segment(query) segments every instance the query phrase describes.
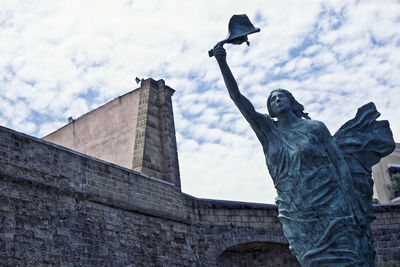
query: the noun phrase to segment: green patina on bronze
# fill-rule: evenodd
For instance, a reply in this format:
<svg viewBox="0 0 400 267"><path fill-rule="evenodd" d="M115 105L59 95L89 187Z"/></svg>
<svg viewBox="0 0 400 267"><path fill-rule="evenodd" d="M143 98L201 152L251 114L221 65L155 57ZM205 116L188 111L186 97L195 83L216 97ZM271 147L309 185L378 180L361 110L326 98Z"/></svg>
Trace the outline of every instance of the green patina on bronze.
<svg viewBox="0 0 400 267"><path fill-rule="evenodd" d="M375 253L373 248L370 224L374 218L372 206L373 182L371 176L371 167L383 157L391 153L396 148L388 121L376 121L379 115L374 104L369 103L359 108L355 118L347 122L332 136L324 123L310 119L307 113L303 113L304 108L292 95L289 91L282 89L272 91L267 102L269 115L258 113L247 98L242 95L226 61L226 52L219 42L212 51L219 65L230 96L256 134L262 145L267 165L277 191L276 203L279 211L279 217L292 252L303 266L374 266Z"/></svg>

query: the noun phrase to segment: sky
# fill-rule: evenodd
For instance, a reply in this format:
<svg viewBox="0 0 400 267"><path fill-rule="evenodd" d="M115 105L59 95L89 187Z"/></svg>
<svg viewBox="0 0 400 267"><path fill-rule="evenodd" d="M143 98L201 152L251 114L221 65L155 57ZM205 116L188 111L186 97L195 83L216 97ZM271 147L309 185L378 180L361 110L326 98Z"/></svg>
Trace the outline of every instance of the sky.
<svg viewBox="0 0 400 267"><path fill-rule="evenodd" d="M396 142L400 141L400 1L319 1L301 0L219 1L137 0L89 1L18 1L0 0L0 125L37 137L42 137L66 124L70 116L75 118L125 93L138 88L134 77L161 79L174 89L173 104L182 187L182 191L196 197L266 203L274 203L276 193L267 169L261 146L252 130L229 98L215 59L208 57L208 50L227 36L229 18L235 14L247 14L255 26L261 28L260 32L249 36L250 45L226 45L228 62L242 92L260 113L267 113L266 102L269 91L278 88L287 88L302 103L312 119L323 121L333 135L340 126L353 117L360 106L373 101L382 115L380 119L389 120Z"/></svg>

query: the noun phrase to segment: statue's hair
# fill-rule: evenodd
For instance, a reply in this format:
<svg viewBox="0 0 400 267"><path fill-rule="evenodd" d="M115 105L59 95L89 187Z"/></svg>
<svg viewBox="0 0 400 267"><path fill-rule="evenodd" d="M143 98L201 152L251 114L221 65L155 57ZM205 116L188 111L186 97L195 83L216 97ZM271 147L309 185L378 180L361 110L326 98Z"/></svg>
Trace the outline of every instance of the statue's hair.
<svg viewBox="0 0 400 267"><path fill-rule="evenodd" d="M284 89L278 88L280 89L272 90L270 94L267 101L267 107L270 117L276 117L276 114L272 111L271 106L271 99L272 93L277 92L277 91L282 93L285 94L288 99L289 99L291 108L293 112L296 116L300 118L311 119L308 115L308 113L303 112L304 110L304 106L297 101L290 92L285 89Z"/></svg>

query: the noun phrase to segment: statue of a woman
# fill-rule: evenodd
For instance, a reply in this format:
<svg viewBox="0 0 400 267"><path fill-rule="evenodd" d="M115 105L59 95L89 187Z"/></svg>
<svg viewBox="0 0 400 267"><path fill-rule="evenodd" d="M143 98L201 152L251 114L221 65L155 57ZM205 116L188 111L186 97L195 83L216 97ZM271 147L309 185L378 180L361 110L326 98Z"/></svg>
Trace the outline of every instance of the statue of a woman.
<svg viewBox="0 0 400 267"><path fill-rule="evenodd" d="M373 218L372 207L372 191L371 166L379 161L379 158L392 152L395 144L387 121L374 121L379 115L372 102L360 108L355 118L344 125L337 134L339 140L332 136L326 126L320 121L311 120L301 104L297 102L288 90L278 89L271 92L267 101L269 116L256 111L248 99L241 94L227 63L225 49L221 46L216 46L213 51L218 63L231 98L253 129L262 145L267 165L277 191L276 203L279 211L278 217L283 227L284 233L289 242L291 251L303 266L374 266L374 253L369 225ZM357 175L359 178L356 182L353 177ZM383 143L377 144L377 139Z"/></svg>

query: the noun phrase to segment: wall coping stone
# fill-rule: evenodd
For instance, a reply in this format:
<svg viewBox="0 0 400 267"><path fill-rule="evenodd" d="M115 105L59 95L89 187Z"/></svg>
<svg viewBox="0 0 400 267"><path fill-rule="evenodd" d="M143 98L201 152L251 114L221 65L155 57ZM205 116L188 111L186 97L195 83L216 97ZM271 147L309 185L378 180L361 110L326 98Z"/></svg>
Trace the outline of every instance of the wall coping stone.
<svg viewBox="0 0 400 267"><path fill-rule="evenodd" d="M197 198L188 194L184 193L181 193L184 195L191 198L194 198L199 206L207 208L216 208L221 209L225 208L232 209L249 209L277 210L277 206L274 204L263 203L249 202L238 201L226 200L208 199L204 198Z"/></svg>
<svg viewBox="0 0 400 267"><path fill-rule="evenodd" d="M391 204L374 204L374 212L377 213L382 213L394 211L399 211L400 213L400 203L393 203Z"/></svg>

